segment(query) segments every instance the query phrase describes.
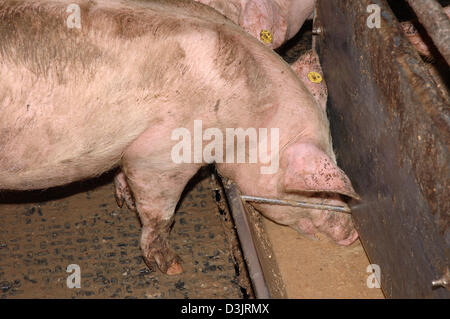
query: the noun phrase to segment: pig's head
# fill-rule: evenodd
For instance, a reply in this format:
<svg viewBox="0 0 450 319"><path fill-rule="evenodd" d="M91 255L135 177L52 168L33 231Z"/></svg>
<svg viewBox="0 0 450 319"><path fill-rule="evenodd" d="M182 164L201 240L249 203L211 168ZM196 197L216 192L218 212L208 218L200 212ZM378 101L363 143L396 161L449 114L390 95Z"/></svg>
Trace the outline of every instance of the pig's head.
<svg viewBox="0 0 450 319"><path fill-rule="evenodd" d="M239 19L239 25L252 35L270 48L273 49L277 48L283 44L286 39L287 27L287 23L286 19L277 3L271 0L250 0L246 2Z"/></svg>
<svg viewBox="0 0 450 319"><path fill-rule="evenodd" d="M325 81L323 77L323 72L321 67L319 58L317 54L314 50L310 50L301 55L291 66L294 71L305 85L310 93L312 94L315 99L324 110L326 109L327 98L328 94L327 87Z"/></svg>
<svg viewBox="0 0 450 319"><path fill-rule="evenodd" d="M282 199L299 200L311 203L319 203L331 205L347 206L344 197L359 199L353 188L349 179L341 169L336 165L333 153L329 156L315 144L305 143L292 143L281 154L279 172L272 177L261 176L258 186L265 195ZM290 226L307 236L315 238L316 233L323 233L340 245L349 245L357 239L358 234L354 227L351 214L315 209L308 209L297 207L266 204L253 204L257 209L266 216L278 223ZM258 190L253 189L256 193Z"/></svg>

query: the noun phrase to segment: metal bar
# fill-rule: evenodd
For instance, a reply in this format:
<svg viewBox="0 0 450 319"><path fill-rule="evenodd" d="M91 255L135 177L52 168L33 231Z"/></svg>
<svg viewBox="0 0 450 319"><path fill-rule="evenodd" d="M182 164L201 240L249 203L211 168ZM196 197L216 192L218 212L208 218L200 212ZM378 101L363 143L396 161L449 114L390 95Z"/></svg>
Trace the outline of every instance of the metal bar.
<svg viewBox="0 0 450 319"><path fill-rule="evenodd" d="M270 294L257 253L252 237L246 214L237 186L233 183L224 183L225 192L236 227L239 239L248 268L249 275L253 285L255 295L257 299L266 299L270 298Z"/></svg>
<svg viewBox="0 0 450 319"><path fill-rule="evenodd" d="M450 20L444 12L442 7L436 0L407 0L407 1L416 14L421 24L422 24L433 41L436 47L449 65L450 65Z"/></svg>
<svg viewBox="0 0 450 319"><path fill-rule="evenodd" d="M282 199L276 199L260 197L244 195L241 195L241 197L244 201L260 203L276 205L289 206L307 208L332 211L346 213L351 213L351 209L347 207L335 205L330 205L315 203L309 203L301 201L290 200Z"/></svg>

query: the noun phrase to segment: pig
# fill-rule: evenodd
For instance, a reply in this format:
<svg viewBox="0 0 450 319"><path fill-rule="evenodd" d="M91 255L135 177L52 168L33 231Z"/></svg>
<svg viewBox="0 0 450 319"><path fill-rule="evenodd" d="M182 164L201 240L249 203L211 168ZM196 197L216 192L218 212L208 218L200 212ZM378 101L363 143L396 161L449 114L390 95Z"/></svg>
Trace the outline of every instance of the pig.
<svg viewBox="0 0 450 319"><path fill-rule="evenodd" d="M314 0L195 0L212 7L223 14L269 47L275 49L279 47L285 42L295 36L305 21L312 16L314 5Z"/></svg>
<svg viewBox="0 0 450 319"><path fill-rule="evenodd" d="M405 21L400 23L401 30L406 36L410 42L418 52L419 54L423 56L427 59L432 59L432 53L430 47L430 43L426 43L430 40L424 38L424 37L417 29L412 21ZM447 6L442 9L445 14L450 18L450 6Z"/></svg>
<svg viewBox="0 0 450 319"><path fill-rule="evenodd" d="M214 8L240 26L269 47L273 49L277 48L296 35L306 20L312 19L315 4L314 0L195 0ZM412 21L405 21L400 24L402 31L411 43L421 55L430 58L432 54L430 50L429 46L417 30ZM447 6L442 9L446 15L450 17L450 6Z"/></svg>
<svg viewBox="0 0 450 319"><path fill-rule="evenodd" d="M291 66L293 70L299 77L309 91L321 107L326 111L326 106L328 94L328 90L327 88L319 58L317 54L314 50L309 50L301 55Z"/></svg>
<svg viewBox="0 0 450 319"><path fill-rule="evenodd" d="M277 48L297 34L306 19L311 19L314 7L314 0L203 0L195 0L214 8L230 19L269 47L273 49ZM299 57L292 67L319 103L325 108L327 97L327 88L323 78L323 74L317 54L312 49ZM312 72L313 72L321 77L315 81L311 80ZM271 36L267 39L262 31L268 31Z"/></svg>
<svg viewBox="0 0 450 319"><path fill-rule="evenodd" d="M426 34L426 30L418 30L416 27L417 20L413 22L409 21L400 22L401 29L407 38L420 55L421 55L426 63L425 65L441 95L445 100L449 101L450 97L448 91L449 80L448 82L449 75L448 66L445 60L436 51L431 39ZM443 12L450 18L450 6L443 7Z"/></svg>
<svg viewBox="0 0 450 319"><path fill-rule="evenodd" d="M337 165L325 110L315 99L292 69L277 54L212 8L192 1L177 0L130 1L108 0L85 1L67 0L10 1L0 0L0 162L0 190L25 190L49 188L97 176L119 166L120 171L115 180L117 202L126 204L138 213L142 226L140 245L145 262L150 266L155 262L163 273L173 276L182 272L181 262L169 245L168 237L176 206L187 183L200 167L210 162L203 158L180 163L173 159L173 133L180 128L192 129L200 119L204 127L224 131L228 128L278 128L277 149L272 142L266 150L273 163L278 158L279 168L268 174L261 173L266 164L261 161L254 163L215 162L218 173L236 183L244 195L345 205L349 198L359 199L348 177ZM321 210L253 203L257 210L277 223L289 226L312 238L321 233L340 245L349 245L359 237L350 214ZM224 154L231 149L223 147Z"/></svg>
<svg viewBox="0 0 450 319"><path fill-rule="evenodd" d="M274 50L296 35L305 21L311 18L314 7L314 0L195 0L212 7L240 26L256 38ZM300 56L292 66L293 69L299 76L313 95L323 107L325 107L327 96L327 90L318 56L312 49ZM314 82L307 76L314 72L320 76L320 80ZM264 37L268 35L260 32L269 31L270 38Z"/></svg>

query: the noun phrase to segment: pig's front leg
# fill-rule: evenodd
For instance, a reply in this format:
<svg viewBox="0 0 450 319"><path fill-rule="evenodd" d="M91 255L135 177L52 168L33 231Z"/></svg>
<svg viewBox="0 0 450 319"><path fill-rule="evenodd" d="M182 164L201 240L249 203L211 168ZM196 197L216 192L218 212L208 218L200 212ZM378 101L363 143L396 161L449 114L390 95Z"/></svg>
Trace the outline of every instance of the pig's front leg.
<svg viewBox="0 0 450 319"><path fill-rule="evenodd" d="M154 260L162 272L171 275L179 274L183 271L178 257L169 246L168 237L177 203L186 184L199 168L199 164L181 164L176 164L171 160L169 143L161 143L157 136L171 136L158 134L157 129L145 132L126 149L122 161L122 168L123 176L119 174L119 181L126 175L126 182L134 198L136 206L142 225L141 248L145 262L150 267Z"/></svg>

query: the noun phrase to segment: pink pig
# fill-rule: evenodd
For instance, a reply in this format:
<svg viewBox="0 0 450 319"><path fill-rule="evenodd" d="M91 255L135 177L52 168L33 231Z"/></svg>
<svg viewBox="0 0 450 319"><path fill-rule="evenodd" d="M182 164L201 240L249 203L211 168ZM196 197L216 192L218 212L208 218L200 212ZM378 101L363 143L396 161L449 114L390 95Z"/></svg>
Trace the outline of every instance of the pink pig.
<svg viewBox="0 0 450 319"><path fill-rule="evenodd" d="M259 39L269 47L273 49L277 48L290 39L298 32L305 21L311 16L314 6L314 0L195 0L214 8L240 26L256 38Z"/></svg>
<svg viewBox="0 0 450 319"><path fill-rule="evenodd" d="M141 249L146 263L156 262L162 272L173 275L181 272L182 268L167 239L175 208L186 184L199 168L210 161L194 156L190 162L176 162L173 157L174 142L173 134L181 129L194 132L195 124L202 120L203 128L223 132L230 128L277 129L278 139L272 141L266 150L271 162L279 164L279 168L268 174L261 173L267 164L260 161L253 163L215 161L218 173L236 182L243 194L263 197L326 203L346 206L345 197L358 198L347 176L336 164L326 113L291 68L276 54L211 8L191 1L161 0L140 2L106 1L10 1L0 0L0 173L0 190L26 190L52 187L96 176L118 166L122 169L116 179L116 198L138 212L142 225ZM358 236L349 214L321 210L260 204L253 204L261 213L281 224L288 225L311 237L320 232L342 245L350 245ZM70 27L68 23L74 4L80 7L80 28ZM245 139L232 148L214 149L224 154L247 147Z"/></svg>
<svg viewBox="0 0 450 319"><path fill-rule="evenodd" d="M415 48L419 53L427 58L432 58L432 53L430 49L429 45L423 37L419 32L411 21L405 21L400 24L402 30L410 42ZM448 6L443 8L443 12L450 18L450 6Z"/></svg>
<svg viewBox="0 0 450 319"><path fill-rule="evenodd" d="M311 19L314 8L314 0L194 0L210 6L223 14L269 47L275 49L279 47L288 40L295 36L306 20ZM410 21L406 21L401 23L402 30L412 44L418 51L422 55L426 57L432 57L429 46ZM443 11L450 17L450 6L443 7ZM270 34L269 39L266 34Z"/></svg>

